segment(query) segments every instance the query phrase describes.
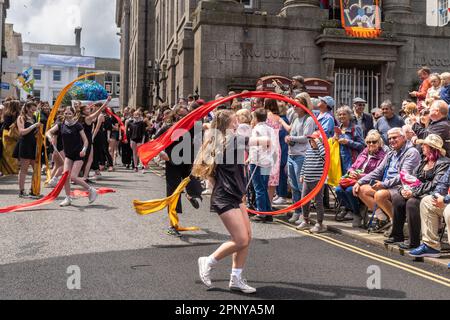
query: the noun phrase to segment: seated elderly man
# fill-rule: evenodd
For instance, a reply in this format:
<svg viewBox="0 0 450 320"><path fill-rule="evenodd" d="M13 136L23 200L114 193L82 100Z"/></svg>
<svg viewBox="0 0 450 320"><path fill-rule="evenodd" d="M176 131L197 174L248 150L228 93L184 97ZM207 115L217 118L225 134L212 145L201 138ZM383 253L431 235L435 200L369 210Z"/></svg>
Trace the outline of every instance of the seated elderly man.
<svg viewBox="0 0 450 320"><path fill-rule="evenodd" d="M383 211L377 210L376 212L378 220L373 230L375 232L380 232L392 226L393 212L392 198L398 191L401 186L400 173L403 171L411 174L416 167L421 163L421 157L419 151L406 139L405 134L401 128L394 128L388 131L388 139L392 150L387 155L384 160L375 170L358 181L353 190L354 195L359 197L362 202L370 209L374 210L376 206Z"/></svg>
<svg viewBox="0 0 450 320"><path fill-rule="evenodd" d="M440 257L441 251L441 246L439 236L439 226L443 216L448 227L450 224L450 197L449 193L450 185L450 168L440 180L433 195L428 196L422 199L420 206L420 210L422 229L422 236L423 244L418 248L410 252L409 254L414 257L431 257L435 258ZM450 232L449 234L449 243L450 241Z"/></svg>

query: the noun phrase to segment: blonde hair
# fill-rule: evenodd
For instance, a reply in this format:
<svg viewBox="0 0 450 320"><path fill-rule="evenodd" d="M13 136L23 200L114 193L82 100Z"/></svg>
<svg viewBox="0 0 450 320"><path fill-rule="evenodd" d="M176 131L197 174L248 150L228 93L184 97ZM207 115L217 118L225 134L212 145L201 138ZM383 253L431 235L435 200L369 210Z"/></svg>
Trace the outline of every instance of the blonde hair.
<svg viewBox="0 0 450 320"><path fill-rule="evenodd" d="M251 124L252 119L252 115L250 111L246 109L241 109L236 113L237 119L240 124Z"/></svg>
<svg viewBox="0 0 450 320"><path fill-rule="evenodd" d="M384 142L380 133L376 130L371 130L367 135L366 139L365 140L366 144L372 138L375 140L377 140L381 149L384 145Z"/></svg>
<svg viewBox="0 0 450 320"><path fill-rule="evenodd" d="M442 80L443 85L448 85L450 82L450 72L445 72L440 75L440 76Z"/></svg>
<svg viewBox="0 0 450 320"><path fill-rule="evenodd" d="M203 144L194 162L192 173L193 176L198 178L204 180L214 176L217 162L216 160L223 158L224 149L230 140L231 136L229 134L228 130L230 126L232 118L235 114L233 111L227 110L219 110L211 124L210 133Z"/></svg>
<svg viewBox="0 0 450 320"><path fill-rule="evenodd" d="M418 114L418 110L417 105L413 102L411 102L405 105L404 111L407 116L413 115L417 115Z"/></svg>

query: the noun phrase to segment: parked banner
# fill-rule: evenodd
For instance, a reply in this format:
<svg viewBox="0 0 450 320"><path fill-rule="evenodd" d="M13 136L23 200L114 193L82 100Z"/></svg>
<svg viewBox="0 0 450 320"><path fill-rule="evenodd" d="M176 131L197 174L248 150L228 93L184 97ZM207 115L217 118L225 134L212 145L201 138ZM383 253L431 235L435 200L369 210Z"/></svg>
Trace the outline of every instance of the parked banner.
<svg viewBox="0 0 450 320"><path fill-rule="evenodd" d="M95 58L93 57L70 56L58 55L44 54L40 54L38 58L38 65L55 66L75 67L86 68L90 68L95 69Z"/></svg>
<svg viewBox="0 0 450 320"><path fill-rule="evenodd" d="M378 38L381 34L381 10L379 4L379 0L340 0L341 4L341 18L343 26L347 34L354 37L369 38Z"/></svg>

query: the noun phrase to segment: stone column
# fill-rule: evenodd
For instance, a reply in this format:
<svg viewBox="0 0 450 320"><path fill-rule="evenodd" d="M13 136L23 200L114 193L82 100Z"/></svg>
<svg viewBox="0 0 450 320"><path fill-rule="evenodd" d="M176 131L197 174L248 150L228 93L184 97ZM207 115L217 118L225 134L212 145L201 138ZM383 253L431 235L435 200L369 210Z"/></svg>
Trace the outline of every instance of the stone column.
<svg viewBox="0 0 450 320"><path fill-rule="evenodd" d="M384 0L382 9L384 12L386 19L390 20L399 17L403 17L406 15L410 15L412 12L411 0Z"/></svg>
<svg viewBox="0 0 450 320"><path fill-rule="evenodd" d="M319 0L285 0L283 8L281 12L282 17L283 16L297 16L302 13L306 13L309 7L310 8L316 9L320 8L320 5Z"/></svg>

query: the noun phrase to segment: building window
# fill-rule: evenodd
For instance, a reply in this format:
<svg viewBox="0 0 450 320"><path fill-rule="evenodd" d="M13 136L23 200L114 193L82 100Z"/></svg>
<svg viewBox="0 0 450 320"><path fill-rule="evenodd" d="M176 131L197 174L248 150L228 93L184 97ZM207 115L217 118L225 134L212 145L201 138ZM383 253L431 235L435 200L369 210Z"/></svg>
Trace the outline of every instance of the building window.
<svg viewBox="0 0 450 320"><path fill-rule="evenodd" d="M249 9L253 8L253 6L254 0L237 0L237 2L243 3L245 7L245 8L249 8Z"/></svg>
<svg viewBox="0 0 450 320"><path fill-rule="evenodd" d="M62 75L61 70L54 70L53 73L53 81L58 82L62 81Z"/></svg>
<svg viewBox="0 0 450 320"><path fill-rule="evenodd" d="M33 90L33 95L36 99L41 100L41 90Z"/></svg>
<svg viewBox="0 0 450 320"><path fill-rule="evenodd" d="M105 86L105 89L109 95L111 95L113 91L113 87L111 86L113 86L112 82L108 81L105 81L104 88Z"/></svg>
<svg viewBox="0 0 450 320"><path fill-rule="evenodd" d="M58 97L60 93L59 91L53 91L52 101L52 105L53 105L55 104Z"/></svg>
<svg viewBox="0 0 450 320"><path fill-rule="evenodd" d="M446 26L449 22L449 11L450 5L449 0L427 0L426 5L427 10L426 11L426 25L435 27L437 26L441 27Z"/></svg>
<svg viewBox="0 0 450 320"><path fill-rule="evenodd" d="M34 69L33 71L35 81L36 80L42 80L42 70L40 69Z"/></svg>

